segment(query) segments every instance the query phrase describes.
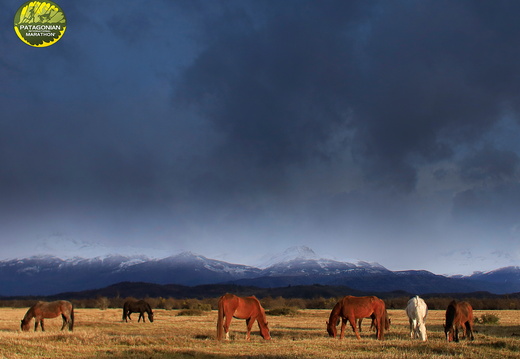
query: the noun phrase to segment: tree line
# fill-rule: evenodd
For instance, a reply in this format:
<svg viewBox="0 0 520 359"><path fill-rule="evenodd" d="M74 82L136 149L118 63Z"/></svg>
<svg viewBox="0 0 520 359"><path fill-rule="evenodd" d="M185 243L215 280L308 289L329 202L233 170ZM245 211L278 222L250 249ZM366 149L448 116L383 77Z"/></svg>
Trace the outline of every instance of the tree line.
<svg viewBox="0 0 520 359"><path fill-rule="evenodd" d="M182 299L169 297L148 297L144 298L124 297L109 297L99 296L99 297L87 299L70 299L75 308L95 308L99 309L118 308L122 308L125 301L139 299L145 299L154 309L177 310L197 310L208 311L217 309L218 297L200 299L194 298L186 298ZM282 308L307 309L331 309L342 297L329 297L331 298L318 297L310 299L306 298L289 298L268 296L259 299L266 310ZM520 298L510 298L506 296L500 297L487 298L469 297L456 297L460 300L465 300L471 303L474 310L520 310ZM18 308L29 307L39 300L39 298L25 298L23 299L4 299L0 300L0 307L9 307ZM448 305L454 298L447 296L440 297L424 297L429 309L434 310L441 310L446 309ZM410 296L403 296L383 299L388 309L405 309Z"/></svg>

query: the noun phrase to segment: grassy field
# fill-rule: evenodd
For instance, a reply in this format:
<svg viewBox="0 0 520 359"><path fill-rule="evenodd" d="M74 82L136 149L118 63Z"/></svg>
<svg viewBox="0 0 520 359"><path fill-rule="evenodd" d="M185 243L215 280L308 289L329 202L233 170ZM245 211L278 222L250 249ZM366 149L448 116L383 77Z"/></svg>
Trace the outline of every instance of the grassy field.
<svg viewBox="0 0 520 359"><path fill-rule="evenodd" d="M231 326L231 341L219 342L215 341L217 312L213 311L201 316L177 316L178 311L155 310L155 323L136 323L137 315L133 314L134 322L124 324L121 320L122 310L75 309L75 332L61 332L61 318L46 320L46 332L20 332L20 321L27 309L0 308L0 358L273 358L452 358L520 358L520 311L475 311L475 317L484 314L494 314L500 317L499 325L477 325L474 342L462 340L458 343L446 343L443 331L444 311L430 311L427 323L428 339L425 343L408 338L408 322L403 310L389 310L392 325L384 341L377 341L369 330L370 320L365 320L361 340L355 340L350 327L344 340L328 338L325 328L325 322L328 318L330 310L302 310L298 316L288 317L267 316L273 340L265 341L261 338L256 323L250 342L245 341L245 320L233 320Z"/></svg>

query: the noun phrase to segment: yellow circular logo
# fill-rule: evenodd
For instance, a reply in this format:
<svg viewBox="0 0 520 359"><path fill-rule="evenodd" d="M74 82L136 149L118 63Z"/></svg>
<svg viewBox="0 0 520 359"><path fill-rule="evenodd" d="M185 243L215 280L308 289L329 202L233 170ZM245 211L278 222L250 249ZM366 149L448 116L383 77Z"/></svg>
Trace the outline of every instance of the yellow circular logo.
<svg viewBox="0 0 520 359"><path fill-rule="evenodd" d="M18 37L25 43L30 46L37 47L44 47L52 45L61 39L66 29L66 20L65 15L61 8L53 2L49 1L28 1L19 8L15 15L14 22L14 29Z"/></svg>

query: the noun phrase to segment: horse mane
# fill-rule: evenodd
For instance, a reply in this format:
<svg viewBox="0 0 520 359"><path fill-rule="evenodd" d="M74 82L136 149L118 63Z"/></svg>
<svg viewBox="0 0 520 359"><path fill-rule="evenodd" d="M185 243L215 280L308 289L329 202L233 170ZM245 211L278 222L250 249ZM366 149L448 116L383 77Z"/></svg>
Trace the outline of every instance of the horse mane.
<svg viewBox="0 0 520 359"><path fill-rule="evenodd" d="M446 327L451 328L449 327L453 326L455 319L457 302L454 300L451 302L450 302L447 308L446 313Z"/></svg>

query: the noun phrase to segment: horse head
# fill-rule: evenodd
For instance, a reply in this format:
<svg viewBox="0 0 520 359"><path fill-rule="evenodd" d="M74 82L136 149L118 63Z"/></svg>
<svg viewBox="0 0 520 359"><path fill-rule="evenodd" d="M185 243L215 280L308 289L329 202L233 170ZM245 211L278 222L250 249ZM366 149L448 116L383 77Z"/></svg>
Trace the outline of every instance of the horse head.
<svg viewBox="0 0 520 359"><path fill-rule="evenodd" d="M421 322L416 330L416 335L418 336L420 340L425 341L427 340L427 335L425 323Z"/></svg>
<svg viewBox="0 0 520 359"><path fill-rule="evenodd" d="M154 316L153 312L151 311L149 312L148 313L148 317L150 322L153 322Z"/></svg>
<svg viewBox="0 0 520 359"><path fill-rule="evenodd" d="M337 329L335 325L333 325L333 322L326 321L327 329L327 331L330 337L336 337L337 333Z"/></svg>
<svg viewBox="0 0 520 359"><path fill-rule="evenodd" d="M448 342L457 341L459 341L455 338L454 333L454 328L453 326L447 327L444 323L444 330L446 339Z"/></svg>
<svg viewBox="0 0 520 359"><path fill-rule="evenodd" d="M24 331L29 331L30 324L30 320L28 320L22 319L21 322L21 330Z"/></svg>
<svg viewBox="0 0 520 359"><path fill-rule="evenodd" d="M268 322L264 320L263 325L260 325L260 329L261 335L265 340L269 340L271 339L270 332L268 326Z"/></svg>

